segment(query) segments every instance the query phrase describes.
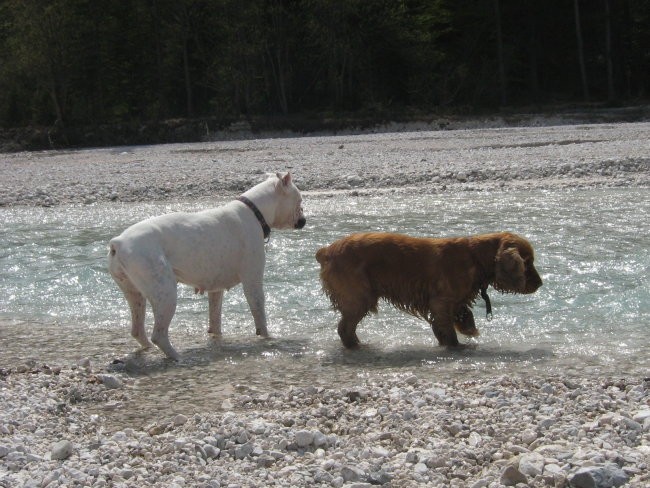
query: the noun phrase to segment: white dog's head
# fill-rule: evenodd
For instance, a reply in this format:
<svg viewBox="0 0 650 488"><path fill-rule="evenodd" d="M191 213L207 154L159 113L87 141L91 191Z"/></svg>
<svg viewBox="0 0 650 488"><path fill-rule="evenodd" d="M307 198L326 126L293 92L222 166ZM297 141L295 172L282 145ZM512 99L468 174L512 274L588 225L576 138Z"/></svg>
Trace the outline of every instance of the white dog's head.
<svg viewBox="0 0 650 488"><path fill-rule="evenodd" d="M300 229L304 227L306 223L302 206L302 198L300 192L293 182L290 173L283 174L278 173L272 178L277 178L275 189L279 196L274 220L270 226L277 229L284 229L293 228Z"/></svg>

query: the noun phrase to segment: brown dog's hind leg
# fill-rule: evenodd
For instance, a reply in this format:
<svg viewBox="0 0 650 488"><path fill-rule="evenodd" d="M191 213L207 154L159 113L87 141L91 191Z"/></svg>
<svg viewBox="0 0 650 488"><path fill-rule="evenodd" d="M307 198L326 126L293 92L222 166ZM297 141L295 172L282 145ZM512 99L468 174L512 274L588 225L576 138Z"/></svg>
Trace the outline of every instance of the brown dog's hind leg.
<svg viewBox="0 0 650 488"><path fill-rule="evenodd" d="M338 272L321 273L324 287L332 303L333 307L342 314L337 328L340 339L346 348L359 348L360 341L356 333L356 329L360 321L372 310L376 313L378 298L372 291L367 278L361 269L349 273Z"/></svg>
<svg viewBox="0 0 650 488"><path fill-rule="evenodd" d="M367 313L367 311L359 310L346 310L348 311L341 310L342 316L338 324L338 333L342 342L346 348L358 348L360 344L360 341L356 333L357 326Z"/></svg>
<svg viewBox="0 0 650 488"><path fill-rule="evenodd" d="M357 326L364 317L371 311L376 311L377 303L377 298L368 293L364 296L358 293L354 300L347 299L343 302L339 300L337 308L341 313L341 319L338 324L338 333L343 343L346 348L358 348L361 343L356 333Z"/></svg>

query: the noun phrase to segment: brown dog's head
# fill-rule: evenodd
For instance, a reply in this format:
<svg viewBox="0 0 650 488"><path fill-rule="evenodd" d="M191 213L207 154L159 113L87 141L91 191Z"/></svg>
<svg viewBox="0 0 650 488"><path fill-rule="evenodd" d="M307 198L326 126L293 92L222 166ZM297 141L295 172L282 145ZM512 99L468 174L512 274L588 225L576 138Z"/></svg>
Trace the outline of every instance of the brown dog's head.
<svg viewBox="0 0 650 488"><path fill-rule="evenodd" d="M504 292L526 294L534 293L542 284L542 280L534 266L534 252L532 247L527 240L514 234L505 233L502 238L495 259L495 279L493 285L495 289Z"/></svg>

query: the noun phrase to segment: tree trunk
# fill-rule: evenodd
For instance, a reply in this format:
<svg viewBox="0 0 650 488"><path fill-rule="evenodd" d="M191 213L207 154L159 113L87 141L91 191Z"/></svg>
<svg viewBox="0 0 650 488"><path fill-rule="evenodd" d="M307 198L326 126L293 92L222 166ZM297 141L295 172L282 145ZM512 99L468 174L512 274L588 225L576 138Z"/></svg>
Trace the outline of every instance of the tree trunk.
<svg viewBox="0 0 650 488"><path fill-rule="evenodd" d="M584 55L583 42L581 28L578 0L574 0L575 23L578 49L578 58L581 76L583 96L585 101L589 101L590 98L589 93L586 70L585 66Z"/></svg>
<svg viewBox="0 0 650 488"><path fill-rule="evenodd" d="M286 92L286 85L284 73L284 66L282 48L278 47L272 49L267 45L267 54L271 68L274 86L278 103L283 114L288 114L288 104Z"/></svg>
<svg viewBox="0 0 650 488"><path fill-rule="evenodd" d="M534 7L537 3L536 0L529 0L527 9L528 13L528 23L529 33L528 46L529 68L529 88L531 91L533 100L536 102L540 102L540 87L539 82L538 59L537 53L538 49L537 32L537 25Z"/></svg>
<svg viewBox="0 0 650 488"><path fill-rule="evenodd" d="M604 0L606 16L606 54L607 76L608 101L613 101L616 97L613 74L612 46L611 37L611 13L609 0Z"/></svg>
<svg viewBox="0 0 650 488"><path fill-rule="evenodd" d="M162 22L157 0L152 0L151 5L151 9L154 27L156 50L156 72L157 94L158 106L155 111L155 117L158 119L163 118L167 113L166 107L167 107L163 84L164 77L163 60L163 44L161 30Z"/></svg>
<svg viewBox="0 0 650 488"><path fill-rule="evenodd" d="M193 117L193 98L191 78L189 66L188 42L188 38L186 36L183 42L183 64L185 85L186 97L186 109L188 117Z"/></svg>
<svg viewBox="0 0 650 488"><path fill-rule="evenodd" d="M501 105L506 105L507 101L507 86L505 68L503 49L503 44L501 23L500 4L500 0L494 0L497 41L497 49L498 65L499 79L500 101Z"/></svg>

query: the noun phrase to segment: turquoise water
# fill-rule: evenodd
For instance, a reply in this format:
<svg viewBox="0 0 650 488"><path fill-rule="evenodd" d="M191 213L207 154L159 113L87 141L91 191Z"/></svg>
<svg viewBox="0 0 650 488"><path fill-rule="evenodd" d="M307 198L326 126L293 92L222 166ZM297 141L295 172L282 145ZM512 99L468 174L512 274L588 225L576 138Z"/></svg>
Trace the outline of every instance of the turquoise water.
<svg viewBox="0 0 650 488"><path fill-rule="evenodd" d="M205 209L206 202L111 204L41 208L0 208L3 231L0 238L0 366L15 365L17 361L59 362L88 357L102 365L117 357L126 361L128 371L139 380L143 398L174 392L174 408L181 408L184 398L195 407L198 390L203 402L214 402L239 385L247 389L262 390L288 384L344 384L375 373L398 374L407 371L444 380L449 376L490 374L647 375L650 370L650 283L650 189L598 189L577 190L440 193L429 195L384 194L375 196L304 195L307 226L301 231L274 232L268 246L265 285L271 340L258 339L240 286L228 291L224 300L223 340L217 341L207 336L207 298L186 287L179 288L179 305L170 330L171 340L185 359L179 366L167 361L158 350L137 352L136 342L129 337L129 313L126 303L106 270L106 242L132 223L163 212ZM449 236L508 230L522 234L532 242L537 252L536 265L545 284L536 294L525 296L491 294L495 320L487 323L482 301L473 308L481 336L459 352L439 348L428 325L383 305L378 315L366 317L357 331L364 346L360 351L344 351L336 333L337 317L321 293L314 253L318 248L348 233L367 230L397 231L422 236ZM161 376L167 386L160 391Z"/></svg>

